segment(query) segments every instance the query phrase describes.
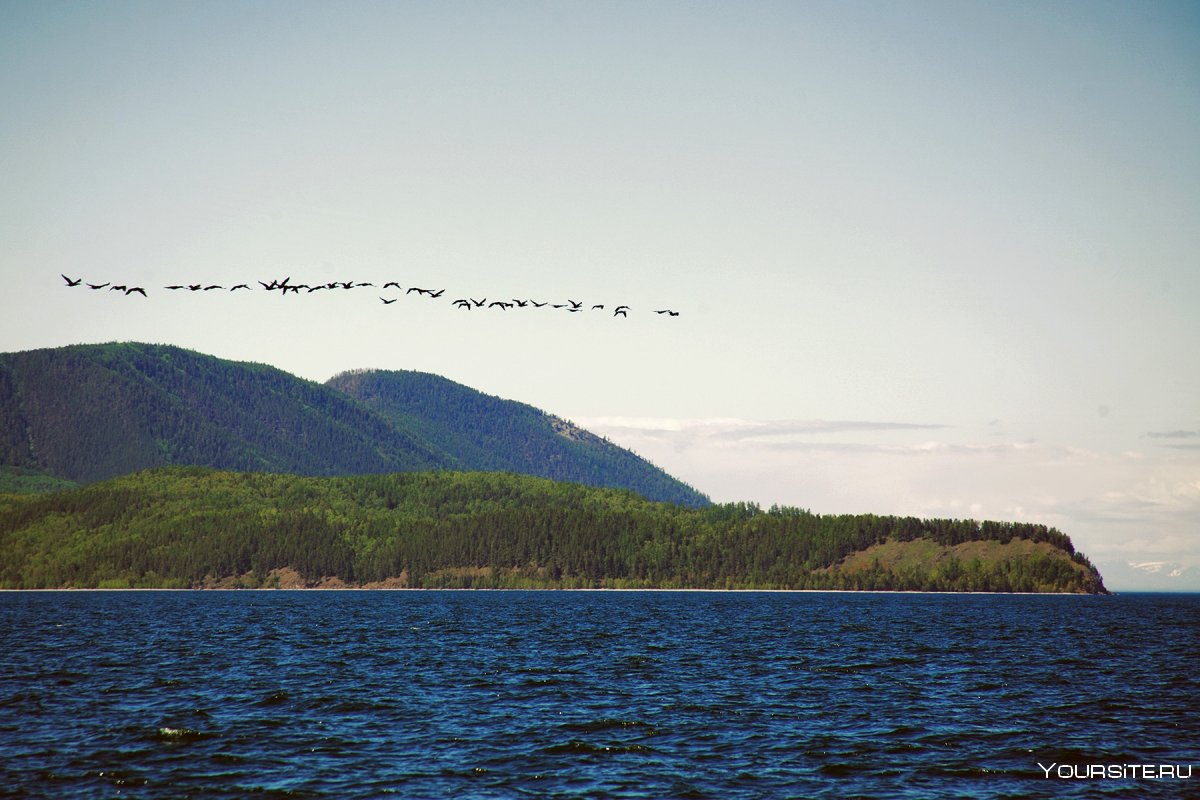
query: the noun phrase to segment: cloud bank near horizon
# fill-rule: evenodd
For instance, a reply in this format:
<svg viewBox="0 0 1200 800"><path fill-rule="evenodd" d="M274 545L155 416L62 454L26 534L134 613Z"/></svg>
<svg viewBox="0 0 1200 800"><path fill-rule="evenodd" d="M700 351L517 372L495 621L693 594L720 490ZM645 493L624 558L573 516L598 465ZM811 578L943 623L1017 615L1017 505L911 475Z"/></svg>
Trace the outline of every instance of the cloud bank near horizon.
<svg viewBox="0 0 1200 800"><path fill-rule="evenodd" d="M819 513L868 513L1041 522L1063 530L1095 563L1175 562L1186 568L1200 566L1195 554L1200 505L1200 468L1188 453L1155 446L1140 450L1108 451L1061 442L1002 436L991 423L969 429L942 423L845 420L757 420L737 418L593 417L575 422L638 453L721 502L743 501L804 507Z"/></svg>

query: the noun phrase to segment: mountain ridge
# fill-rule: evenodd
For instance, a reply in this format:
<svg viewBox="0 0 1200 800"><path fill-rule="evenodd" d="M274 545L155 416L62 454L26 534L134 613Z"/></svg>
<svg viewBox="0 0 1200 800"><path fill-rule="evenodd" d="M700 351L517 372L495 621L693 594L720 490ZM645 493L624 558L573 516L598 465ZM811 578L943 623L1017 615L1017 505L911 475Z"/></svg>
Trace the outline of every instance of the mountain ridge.
<svg viewBox="0 0 1200 800"><path fill-rule="evenodd" d="M679 482L637 455L567 420L530 405L485 394L435 374L403 370L361 370L339 373L325 384L340 390L404 428L414 430L440 450L475 469L510 472L607 488L627 488L651 498L697 506L694 490L681 491ZM620 482L610 479L612 475L621 475Z"/></svg>
<svg viewBox="0 0 1200 800"><path fill-rule="evenodd" d="M553 417L524 404L492 398L438 376L426 377L426 385L452 386L460 408L510 416L509 439L472 440L470 428L504 428L503 420L484 420L440 411L436 419L383 413L333 385L306 380L269 365L227 360L176 346L113 341L0 354L0 465L37 471L79 483L89 483L152 467L192 465L239 471L260 471L329 476L434 470L507 470L552 477L552 468L538 472L532 458L520 463L486 451L488 447L520 451L519 436L536 434L528 423L538 415L546 421ZM650 499L706 506L708 498L632 453L588 434L589 440L573 447L541 448L563 462L573 481L645 491ZM555 435L547 421L538 441ZM422 431L455 446L447 450Z"/></svg>

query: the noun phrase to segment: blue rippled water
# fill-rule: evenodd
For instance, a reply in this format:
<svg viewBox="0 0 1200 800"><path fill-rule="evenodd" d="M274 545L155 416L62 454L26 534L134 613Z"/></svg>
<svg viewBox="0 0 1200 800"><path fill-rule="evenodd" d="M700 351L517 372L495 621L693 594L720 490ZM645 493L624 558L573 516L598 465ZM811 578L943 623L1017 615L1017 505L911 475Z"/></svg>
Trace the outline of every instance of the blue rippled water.
<svg viewBox="0 0 1200 800"><path fill-rule="evenodd" d="M1048 596L771 593L560 592L275 592L86 592L0 593L0 747L3 797L618 798L1200 797L1200 595ZM1188 765L1196 777L1060 777L1062 766L1085 770L1097 765Z"/></svg>

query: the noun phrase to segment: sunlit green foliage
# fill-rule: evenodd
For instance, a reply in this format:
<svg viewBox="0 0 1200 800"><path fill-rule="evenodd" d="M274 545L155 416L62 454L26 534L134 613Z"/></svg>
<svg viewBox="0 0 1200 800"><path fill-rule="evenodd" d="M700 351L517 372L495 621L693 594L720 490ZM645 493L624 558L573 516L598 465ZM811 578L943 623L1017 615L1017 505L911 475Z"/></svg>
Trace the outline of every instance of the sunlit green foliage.
<svg viewBox="0 0 1200 800"><path fill-rule="evenodd" d="M436 472L316 478L278 474L221 472L200 468L166 468L145 471L75 490L39 496L10 496L0 503L0 587L195 586L233 578L241 585L269 584L272 571L292 567L310 582L333 577L354 585L388 580L412 587L593 587L867 589L1010 591L1104 591L1099 576L1061 532L1037 525L872 516L824 516L793 508L762 509L750 503L724 504L698 509L648 501L630 491L594 488L513 474ZM919 539L947 547L970 541L1021 539L1048 543L1054 549L1017 559L934 560L923 569L841 569L845 557L883 542Z"/></svg>

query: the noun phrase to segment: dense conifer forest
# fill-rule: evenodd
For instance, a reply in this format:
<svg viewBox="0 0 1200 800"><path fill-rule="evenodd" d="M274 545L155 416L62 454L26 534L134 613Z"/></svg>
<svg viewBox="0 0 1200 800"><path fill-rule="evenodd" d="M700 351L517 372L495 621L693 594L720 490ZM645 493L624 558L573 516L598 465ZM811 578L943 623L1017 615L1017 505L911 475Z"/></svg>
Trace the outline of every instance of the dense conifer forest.
<svg viewBox="0 0 1200 800"><path fill-rule="evenodd" d="M422 472L330 477L231 472L192 467L169 467L143 471L79 488L0 496L0 584L1 588L277 586L284 571L295 571L305 584L449 588L714 588L912 590L1027 592L1104 592L1100 576L1063 533L1040 525L859 515L817 515L804 510L735 503L696 508L647 500L632 491L598 488L509 473ZM920 548L920 559L895 558L907 548Z"/></svg>
<svg viewBox="0 0 1200 800"><path fill-rule="evenodd" d="M546 413L532 406L487 395L436 375L409 371L356 370L337 375L325 384L343 392L390 420L397 428L412 431L471 470L505 471L603 487L631 489L646 497L694 506L707 504L706 498L640 457L562 419Z"/></svg>
<svg viewBox="0 0 1200 800"><path fill-rule="evenodd" d="M160 465L195 465L238 471L263 471L328 476L439 469L511 471L605 487L629 488L653 499L700 507L710 502L704 495L632 453L528 405L495 398L436 376L407 372L352 372L323 385L266 365L228 361L176 347L135 343L110 343L0 354L0 463L85 484Z"/></svg>

